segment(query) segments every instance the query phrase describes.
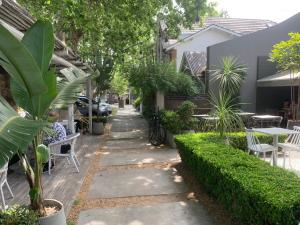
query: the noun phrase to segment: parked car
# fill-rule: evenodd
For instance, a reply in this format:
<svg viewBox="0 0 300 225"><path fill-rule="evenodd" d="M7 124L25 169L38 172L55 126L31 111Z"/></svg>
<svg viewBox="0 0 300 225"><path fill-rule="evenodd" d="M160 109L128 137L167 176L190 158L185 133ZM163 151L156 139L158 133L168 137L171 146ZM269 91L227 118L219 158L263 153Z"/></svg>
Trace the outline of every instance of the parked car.
<svg viewBox="0 0 300 225"><path fill-rule="evenodd" d="M101 102L100 105L101 106L105 107L109 114L113 113L112 112L112 106L109 104L105 102Z"/></svg>
<svg viewBox="0 0 300 225"><path fill-rule="evenodd" d="M80 96L75 103L76 106L80 113L85 116L88 116L88 107L89 99L85 96ZM99 114L102 116L108 116L109 112L106 106L99 104L99 106L98 108L98 103L94 100L92 100L92 112L94 116Z"/></svg>

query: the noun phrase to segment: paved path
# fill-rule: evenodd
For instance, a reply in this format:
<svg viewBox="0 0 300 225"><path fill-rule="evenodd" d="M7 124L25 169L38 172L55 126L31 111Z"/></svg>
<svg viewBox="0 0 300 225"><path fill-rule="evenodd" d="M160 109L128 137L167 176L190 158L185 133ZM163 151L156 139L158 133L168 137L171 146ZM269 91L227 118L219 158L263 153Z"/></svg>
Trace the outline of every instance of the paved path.
<svg viewBox="0 0 300 225"><path fill-rule="evenodd" d="M85 194L86 208L80 211L78 221L78 225L214 225L216 224L203 207L198 202L187 199L188 188L181 177L173 166L180 161L179 157L176 150L165 147L155 148L148 144L147 139L147 122L129 106L124 109L120 109L112 124L111 132L100 152L100 156L93 165L94 170Z"/></svg>

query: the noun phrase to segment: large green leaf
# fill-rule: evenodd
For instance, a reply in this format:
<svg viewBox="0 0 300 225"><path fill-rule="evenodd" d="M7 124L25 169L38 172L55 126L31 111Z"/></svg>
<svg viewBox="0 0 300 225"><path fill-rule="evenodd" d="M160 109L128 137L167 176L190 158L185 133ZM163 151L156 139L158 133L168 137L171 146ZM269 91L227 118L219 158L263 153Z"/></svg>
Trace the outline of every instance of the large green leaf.
<svg viewBox="0 0 300 225"><path fill-rule="evenodd" d="M10 33L7 29L0 25L0 64L19 85L23 87L28 93L31 96L37 95L46 91L47 88L43 80L42 73L33 57L25 46Z"/></svg>
<svg viewBox="0 0 300 225"><path fill-rule="evenodd" d="M55 107L59 108L72 104L76 101L82 90L84 85L86 84L87 79L91 79L97 76L96 74L92 75L88 75L82 71L70 68L66 69L61 70L61 72L65 77L65 78L58 81L58 93L56 97L52 103L52 106Z"/></svg>
<svg viewBox="0 0 300 225"><path fill-rule="evenodd" d="M39 20L36 23L27 30L22 40L22 42L27 48L35 59L37 63L37 64L44 75L48 71L51 58L52 58L54 47L54 40L53 27L51 23L47 21L43 21Z"/></svg>
<svg viewBox="0 0 300 225"><path fill-rule="evenodd" d="M40 118L48 111L51 106L53 100L56 98L57 94L57 77L54 70L50 70L44 73L47 75L44 78L45 83L46 83L48 88L47 92L42 94L38 96L34 96L33 99L33 105L35 110L35 114L33 115L37 115Z"/></svg>
<svg viewBox="0 0 300 225"><path fill-rule="evenodd" d="M37 116L40 118L45 114L51 105L52 101L54 100L57 95L57 84L56 75L54 70L50 70L44 73L47 75L44 78L45 82L47 86L47 92L37 96L30 97L26 91L17 83L13 80L11 80L10 85L12 95L14 99L18 106L19 106L29 113L29 114L33 116Z"/></svg>
<svg viewBox="0 0 300 225"><path fill-rule="evenodd" d="M31 115L33 115L34 109L32 99L32 97L30 97L28 92L17 82L13 79L10 79L10 90L14 100L16 104L17 105L22 108L26 111Z"/></svg>
<svg viewBox="0 0 300 225"><path fill-rule="evenodd" d="M0 97L0 167L2 167L12 156L18 152L26 150L33 139L33 138L37 133L40 129L46 125L47 122L30 120L25 118L20 117L14 110L6 101L1 95Z"/></svg>

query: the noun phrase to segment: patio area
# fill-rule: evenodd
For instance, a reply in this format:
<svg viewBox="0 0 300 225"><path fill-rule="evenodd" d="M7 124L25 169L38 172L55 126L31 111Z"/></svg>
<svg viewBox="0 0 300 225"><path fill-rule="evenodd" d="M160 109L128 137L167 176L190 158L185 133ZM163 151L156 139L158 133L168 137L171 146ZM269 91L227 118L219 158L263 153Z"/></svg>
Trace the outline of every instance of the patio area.
<svg viewBox="0 0 300 225"><path fill-rule="evenodd" d="M80 173L77 173L73 164L69 165L65 159L58 159L56 164L52 170L52 174L50 175L46 172L44 173L42 178L45 198L60 199L63 203L66 214L68 215L85 177L90 164L91 160L95 155L96 151L100 148L101 143L103 143L103 138L100 136L82 135L78 138L75 152L80 163ZM14 195L14 199L7 199L7 205L20 204L29 204L29 198L28 194L29 190L28 184L25 179L25 176L18 162L10 167L8 174L8 182ZM10 196L6 188L4 188L4 196Z"/></svg>

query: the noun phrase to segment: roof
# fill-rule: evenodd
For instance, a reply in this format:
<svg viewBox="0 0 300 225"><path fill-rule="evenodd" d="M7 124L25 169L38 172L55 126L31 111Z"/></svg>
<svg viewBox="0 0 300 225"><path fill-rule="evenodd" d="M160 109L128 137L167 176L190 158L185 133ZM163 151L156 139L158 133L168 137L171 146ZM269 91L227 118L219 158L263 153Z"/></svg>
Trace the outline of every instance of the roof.
<svg viewBox="0 0 300 225"><path fill-rule="evenodd" d="M241 36L258 31L264 29L274 26L276 23L270 20L252 19L231 18L213 17L207 17L204 22L202 27L200 24L194 24L191 29L187 29L183 28L179 37L176 43L171 43L165 44L167 50L175 47L183 41L185 41L191 38L196 35L213 28L226 32L235 36Z"/></svg>
<svg viewBox="0 0 300 225"><path fill-rule="evenodd" d="M201 73L206 70L207 57L205 52L199 52L187 51L183 53L183 57L180 69L182 71L188 71L194 76L199 77L203 74Z"/></svg>
<svg viewBox="0 0 300 225"><path fill-rule="evenodd" d="M14 1L10 0L2 0L0 3L0 23L12 32L16 37L21 38L20 36L35 23L36 19L29 14L24 8ZM83 69L87 68L85 64L80 60L79 56L75 54L73 50L67 47L65 43L56 37L55 38L55 53L54 57L58 60L51 61L60 69L67 67L67 64L70 63L76 67ZM64 62L65 59L68 63Z"/></svg>
<svg viewBox="0 0 300 225"><path fill-rule="evenodd" d="M243 35L255 32L264 29L268 28L272 26L276 25L276 23L270 20L254 19L234 18L213 17L206 17L202 27L201 28L200 24L195 24L193 25L191 30L182 30L182 32L188 31L193 32L197 32L197 31L213 24L221 26L234 32Z"/></svg>
<svg viewBox="0 0 300 225"><path fill-rule="evenodd" d="M167 46L166 49L167 51L181 44L181 43L186 41L194 37L195 36L205 32L209 30L216 29L237 37L241 36L241 35L230 30L221 26L213 24L210 25L195 32L186 36L185 38L177 40L171 38L172 42L168 42L163 46Z"/></svg>
<svg viewBox="0 0 300 225"><path fill-rule="evenodd" d="M258 80L257 81L257 86L260 87L271 87L290 86L299 86L300 82L300 72L296 73L292 73L289 71L282 71L284 72L279 72L273 75L262 78Z"/></svg>

